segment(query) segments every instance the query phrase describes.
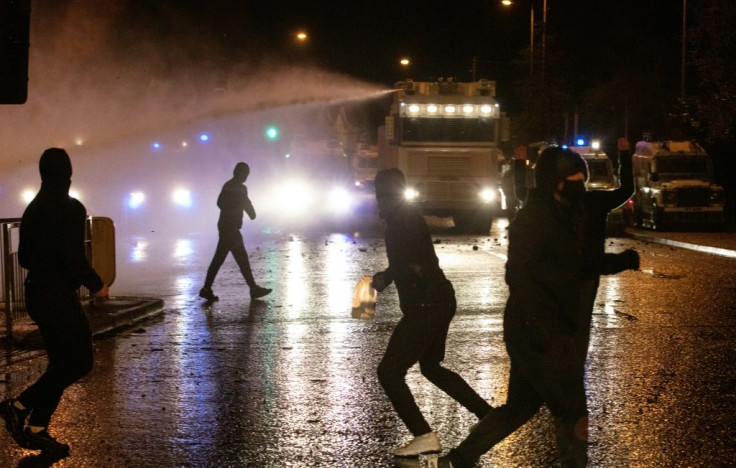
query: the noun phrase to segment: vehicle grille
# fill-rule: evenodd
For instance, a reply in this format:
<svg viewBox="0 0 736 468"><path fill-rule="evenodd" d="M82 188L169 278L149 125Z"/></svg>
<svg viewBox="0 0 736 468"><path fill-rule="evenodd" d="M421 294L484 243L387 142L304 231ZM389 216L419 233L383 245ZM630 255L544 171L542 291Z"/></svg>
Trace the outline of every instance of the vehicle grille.
<svg viewBox="0 0 736 468"><path fill-rule="evenodd" d="M445 176L466 176L471 175L471 157L444 156L428 156L428 175Z"/></svg>
<svg viewBox="0 0 736 468"><path fill-rule="evenodd" d="M709 205L710 193L710 189L706 187L694 187L690 188L680 188L677 192L677 202L679 207L700 207Z"/></svg>
<svg viewBox="0 0 736 468"><path fill-rule="evenodd" d="M465 183L437 182L431 182L426 185L426 200L474 200L478 198L474 187Z"/></svg>

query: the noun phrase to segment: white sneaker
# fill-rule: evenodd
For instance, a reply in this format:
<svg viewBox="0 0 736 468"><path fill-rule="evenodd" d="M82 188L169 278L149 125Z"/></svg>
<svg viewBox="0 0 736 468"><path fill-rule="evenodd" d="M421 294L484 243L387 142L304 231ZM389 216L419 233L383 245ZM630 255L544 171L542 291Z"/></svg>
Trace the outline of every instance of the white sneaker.
<svg viewBox="0 0 736 468"><path fill-rule="evenodd" d="M415 438L407 444L398 448L394 451L394 455L398 457L411 457L429 453L437 453L442 451L442 445L436 433L434 431L415 437Z"/></svg>

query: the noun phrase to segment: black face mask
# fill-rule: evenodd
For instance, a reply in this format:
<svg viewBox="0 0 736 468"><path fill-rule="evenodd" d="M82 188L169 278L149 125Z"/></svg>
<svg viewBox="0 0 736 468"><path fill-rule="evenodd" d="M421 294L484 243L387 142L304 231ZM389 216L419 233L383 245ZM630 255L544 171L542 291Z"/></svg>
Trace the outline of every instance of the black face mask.
<svg viewBox="0 0 736 468"><path fill-rule="evenodd" d="M584 181L581 180L577 181L573 181L565 180L560 194L564 200L568 202L571 205L576 205L582 202L584 196L586 191Z"/></svg>

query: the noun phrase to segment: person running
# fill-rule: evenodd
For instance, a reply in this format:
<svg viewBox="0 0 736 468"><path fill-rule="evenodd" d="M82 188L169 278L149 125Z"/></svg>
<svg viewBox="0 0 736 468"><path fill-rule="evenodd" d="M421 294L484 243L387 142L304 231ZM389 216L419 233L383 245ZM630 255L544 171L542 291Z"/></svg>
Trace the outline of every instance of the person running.
<svg viewBox="0 0 736 468"><path fill-rule="evenodd" d="M217 205L220 209L218 224L219 239L214 256L208 268L204 285L199 292L199 296L211 302L220 299L211 291L214 280L228 253L232 253L249 288L251 299L258 299L271 293L272 289L259 286L254 279L240 230L242 225L244 211L252 221L256 218L256 212L248 196L247 188L244 184L248 177L250 172L248 164L239 161L234 168L233 177L224 184L217 200Z"/></svg>
<svg viewBox="0 0 736 468"><path fill-rule="evenodd" d="M54 458L62 458L69 455L69 446L56 440L48 431L49 424L66 388L90 372L93 366L93 353L92 336L87 318L79 300L77 290L82 285L94 293L96 298L103 301L109 298L108 288L87 261L84 244L85 236L86 209L79 201L69 196L72 171L71 161L65 150L51 147L41 155L39 166L42 181L41 189L25 210L21 221L18 252L18 263L28 271L24 286L28 314L38 326L47 352L48 365L43 375L15 399L7 399L0 404L0 413L10 434L21 447L40 451Z"/></svg>
<svg viewBox="0 0 736 468"><path fill-rule="evenodd" d="M505 277L510 290L504 314L504 339L510 360L507 400L505 404L491 410L459 445L437 461L440 467L466 468L474 466L479 457L524 424L546 403L553 417L559 457L563 467L584 467L587 462L587 432L588 416L584 382L585 362L584 355L577 347L580 328L587 325L580 322L581 291L583 284L591 274L582 246L582 221L584 205L586 164L582 157L568 149L551 147L541 153L535 169L536 188L532 190L526 203L509 226L509 243Z"/></svg>
<svg viewBox="0 0 736 468"><path fill-rule="evenodd" d="M397 288L402 315L391 336L386 350L377 370L379 381L397 413L414 437L409 443L396 449L394 454L402 458L442 451L442 443L420 411L405 380L408 369L418 362L422 375L480 419L490 412L490 405L472 389L460 375L442 366L449 326L456 311L456 301L453 287L440 268L428 227L419 210L404 201L405 175L396 168L380 171L375 178L376 197L380 216L386 222L385 241L389 267L373 276L372 285L379 293L394 282Z"/></svg>

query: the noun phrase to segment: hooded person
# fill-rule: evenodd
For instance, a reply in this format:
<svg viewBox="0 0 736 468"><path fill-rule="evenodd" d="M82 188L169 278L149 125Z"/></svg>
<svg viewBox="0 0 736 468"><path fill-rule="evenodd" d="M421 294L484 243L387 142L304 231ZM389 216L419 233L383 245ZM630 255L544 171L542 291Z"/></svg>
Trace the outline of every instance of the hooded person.
<svg viewBox="0 0 736 468"><path fill-rule="evenodd" d="M423 376L480 419L490 411L490 405L472 389L460 375L442 366L449 327L456 311L455 291L440 267L428 227L418 209L404 200L406 178L398 168L381 170L374 179L379 215L386 222L385 239L388 267L374 275L372 285L379 292L383 291L392 283L396 285L402 316L393 331L383 357L377 369L378 379L398 415L412 434L413 439L395 450L394 455L400 457L411 457L442 450L441 441L422 414L406 382L406 375L409 368L418 363Z"/></svg>
<svg viewBox="0 0 736 468"><path fill-rule="evenodd" d="M42 451L54 459L69 455L69 446L56 440L48 433L48 426L66 388L89 372L93 365L92 337L87 318L78 297L77 288L84 286L100 300L108 299L108 288L86 259L84 243L85 239L86 208L78 201L68 195L72 172L71 160L65 150L51 147L43 153L39 162L39 170L42 180L41 189L25 210L21 221L18 254L19 264L28 270L24 285L27 310L30 317L38 326L48 355L48 367L42 376L15 399L8 399L0 403L0 414L5 420L7 428L20 447Z"/></svg>
<svg viewBox="0 0 736 468"><path fill-rule="evenodd" d="M504 314L504 339L510 360L508 391L506 404L491 410L459 445L439 460L439 466L473 467L478 458L526 422L545 404L553 415L559 458L563 467L583 467L587 462L587 409L584 385L584 363L575 350L582 282L586 275L586 263L581 250L580 212L585 191L586 164L582 157L569 150L551 147L541 153L535 169L536 187L529 195L527 202L509 226L509 244L505 278L509 288L509 295Z"/></svg>
<svg viewBox="0 0 736 468"><path fill-rule="evenodd" d="M240 230L242 226L244 211L252 221L256 218L256 213L248 194L247 188L244 184L250 173L249 165L244 162L239 162L234 166L233 177L224 184L217 200L220 213L217 226L219 238L215 253L208 268L204 284L198 295L209 302L216 301L220 298L213 293L212 288L215 278L226 258L228 253L232 254L250 290L250 299L258 299L270 293L272 289L259 286L254 279L251 269L248 256Z"/></svg>

